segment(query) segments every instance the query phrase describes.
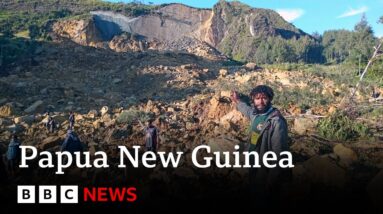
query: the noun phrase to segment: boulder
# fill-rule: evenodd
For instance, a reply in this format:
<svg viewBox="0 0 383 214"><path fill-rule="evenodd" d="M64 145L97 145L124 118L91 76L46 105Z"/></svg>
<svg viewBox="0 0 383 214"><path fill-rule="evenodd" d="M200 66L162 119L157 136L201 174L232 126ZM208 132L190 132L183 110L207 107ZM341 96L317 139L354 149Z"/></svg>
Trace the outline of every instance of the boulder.
<svg viewBox="0 0 383 214"><path fill-rule="evenodd" d="M8 117L12 115L14 111L13 107L11 106L13 105L7 104L0 107L0 117Z"/></svg>
<svg viewBox="0 0 383 214"><path fill-rule="evenodd" d="M27 116L23 116L14 118L14 122L17 124L19 124L23 122L29 124L27 125L31 125L35 120L35 116L33 115L25 115Z"/></svg>
<svg viewBox="0 0 383 214"><path fill-rule="evenodd" d="M227 76L228 72L228 70L226 69L220 69L219 72L220 77L224 77Z"/></svg>
<svg viewBox="0 0 383 214"><path fill-rule="evenodd" d="M100 111L101 115L102 116L106 114L108 112L109 108L107 106L103 106Z"/></svg>
<svg viewBox="0 0 383 214"><path fill-rule="evenodd" d="M56 136L51 136L45 139L40 143L38 145L39 149L44 150L48 150L46 149L52 148L61 144L59 143L62 141L60 137Z"/></svg>
<svg viewBox="0 0 383 214"><path fill-rule="evenodd" d="M337 144L333 149L334 153L339 157L340 161L340 165L347 167L348 167L353 163L358 160L358 156L357 155L352 149L348 148L341 144Z"/></svg>
<svg viewBox="0 0 383 214"><path fill-rule="evenodd" d="M318 122L318 120L316 119L300 117L301 118L297 118L294 120L293 131L300 135L304 135L311 132L314 132L317 126Z"/></svg>
<svg viewBox="0 0 383 214"><path fill-rule="evenodd" d="M246 64L245 67L250 70L255 70L257 68L257 64L252 62L250 62Z"/></svg>
<svg viewBox="0 0 383 214"><path fill-rule="evenodd" d="M41 100L39 100L35 102L30 106L26 109L23 111L30 114L31 113L33 113L40 112L40 113L44 111L44 107L43 104L45 103Z"/></svg>

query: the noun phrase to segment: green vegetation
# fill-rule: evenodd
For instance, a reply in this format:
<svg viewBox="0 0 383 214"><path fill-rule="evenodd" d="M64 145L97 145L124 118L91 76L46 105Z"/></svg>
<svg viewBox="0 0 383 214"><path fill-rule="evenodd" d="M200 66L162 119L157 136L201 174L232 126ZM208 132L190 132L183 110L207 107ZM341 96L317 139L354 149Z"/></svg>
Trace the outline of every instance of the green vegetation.
<svg viewBox="0 0 383 214"><path fill-rule="evenodd" d="M138 120L144 123L148 120L153 118L153 114L151 112L147 113L149 112L140 111L135 109L130 109L126 111L123 111L116 120L118 124L119 123L130 124Z"/></svg>
<svg viewBox="0 0 383 214"><path fill-rule="evenodd" d="M27 55L31 50L32 52L32 45L30 41L23 38L9 38L4 36L0 36L0 45L1 43L0 50L0 68L7 66L11 64L22 57Z"/></svg>
<svg viewBox="0 0 383 214"><path fill-rule="evenodd" d="M332 30L324 32L323 36L316 33L308 35L284 20L279 14L272 10L253 8L239 2L227 2L222 0L212 8L216 15L223 14L218 24L224 24L226 29L218 29L227 32L218 46L219 50L235 61L244 62L252 61L261 64L267 64L286 65L286 70L295 70L302 64L322 63L331 64L345 64L353 71L355 76L362 71L371 56L374 46L379 40L374 37L372 29L364 15L355 26L353 31L341 30ZM90 17L89 11L102 10L114 11L130 16L135 16L152 13L159 6L145 5L136 0L129 3L113 3L100 0L47 0L43 1L33 0L2 0L0 4L0 35L10 38L14 36L26 38L31 37L32 40L51 40L47 33L51 21L61 19L81 19ZM367 79L383 82L383 57L379 57L372 65L367 75ZM251 30L254 23L257 30ZM383 16L378 21L383 24Z"/></svg>
<svg viewBox="0 0 383 214"><path fill-rule="evenodd" d="M149 13L155 7L150 5L146 5L134 2L126 4L122 3L114 3L97 0L84 0L80 1L74 0L63 0L59 1L55 0L46 0L42 1L32 0L5 0L0 3L0 33L8 37L19 32L29 30L30 26L33 25L37 27L39 32L38 37L42 37L44 39L47 24L50 20L54 20L73 17L75 16L80 17L89 14L90 11L99 10L108 10L122 13L129 16L136 16Z"/></svg>
<svg viewBox="0 0 383 214"><path fill-rule="evenodd" d="M344 112L336 112L329 117L323 119L319 121L318 126L318 130L320 135L328 139L335 140L341 140L341 141L354 139L362 137L369 137L369 130L367 126L359 122L357 122L349 116Z"/></svg>

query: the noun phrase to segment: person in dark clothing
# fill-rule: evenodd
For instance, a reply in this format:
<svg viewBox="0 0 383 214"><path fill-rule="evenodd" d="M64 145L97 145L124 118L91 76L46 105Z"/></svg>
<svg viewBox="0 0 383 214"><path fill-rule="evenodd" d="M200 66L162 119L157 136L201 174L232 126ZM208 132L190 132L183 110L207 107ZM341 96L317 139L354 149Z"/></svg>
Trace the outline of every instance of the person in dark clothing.
<svg viewBox="0 0 383 214"><path fill-rule="evenodd" d="M280 153L289 150L288 141L288 129L287 122L278 109L273 107L271 101L273 100L274 94L273 90L268 86L264 85L259 85L251 91L250 96L253 107L240 100L238 92L233 91L231 97L232 101L236 104L237 109L246 117L250 120L249 151L256 151L259 155L261 160L266 152L271 151L277 155L277 160L280 160ZM266 200L267 201L272 194L279 194L281 185L290 179L290 170L286 170L279 167L269 168L263 166L260 168L251 168L249 174L252 193L261 198L258 202Z"/></svg>
<svg viewBox="0 0 383 214"><path fill-rule="evenodd" d="M69 129L72 130L73 130L75 121L75 117L74 112L71 111L69 115L69 119L68 117L69 123Z"/></svg>
<svg viewBox="0 0 383 214"><path fill-rule="evenodd" d="M46 124L46 128L47 127L49 133L53 133L55 131L56 123L52 117L50 116L49 115L48 120Z"/></svg>
<svg viewBox="0 0 383 214"><path fill-rule="evenodd" d="M16 171L17 170L21 155L21 151L19 146L21 145L20 141L18 140L17 135L13 134L10 142L8 146L7 155L8 170L10 175L13 176L15 175Z"/></svg>
<svg viewBox="0 0 383 214"><path fill-rule="evenodd" d="M147 126L145 127L139 120L139 122L142 127L145 134L145 146L147 151L151 151L156 152L159 144L159 131L156 126L153 125L153 120L151 119L150 118L147 122Z"/></svg>
<svg viewBox="0 0 383 214"><path fill-rule="evenodd" d="M80 140L76 134L71 130L69 129L67 132L66 138L65 139L62 145L61 150L62 151L67 151L71 153L72 154L77 151L82 152L83 152L83 146Z"/></svg>

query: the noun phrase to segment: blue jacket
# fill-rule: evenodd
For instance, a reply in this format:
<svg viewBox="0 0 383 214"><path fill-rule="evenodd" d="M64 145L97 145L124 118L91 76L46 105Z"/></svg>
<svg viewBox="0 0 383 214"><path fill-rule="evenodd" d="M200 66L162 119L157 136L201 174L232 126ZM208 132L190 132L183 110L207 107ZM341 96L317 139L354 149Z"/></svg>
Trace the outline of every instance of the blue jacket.
<svg viewBox="0 0 383 214"><path fill-rule="evenodd" d="M66 138L63 143L62 146L61 151L67 151L71 153L78 151L82 152L83 151L83 147L82 144L79 139L75 134L71 133L67 134Z"/></svg>
<svg viewBox="0 0 383 214"><path fill-rule="evenodd" d="M10 160L14 160L20 158L21 151L19 147L20 146L20 142L18 140L12 139L9 145L8 146L7 155L7 159Z"/></svg>

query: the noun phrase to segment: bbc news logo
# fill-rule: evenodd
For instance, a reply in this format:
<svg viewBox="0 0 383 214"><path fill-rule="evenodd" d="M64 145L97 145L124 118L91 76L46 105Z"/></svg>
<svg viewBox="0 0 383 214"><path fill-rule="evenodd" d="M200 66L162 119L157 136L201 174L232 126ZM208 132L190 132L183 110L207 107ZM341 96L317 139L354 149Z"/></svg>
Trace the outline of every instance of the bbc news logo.
<svg viewBox="0 0 383 214"><path fill-rule="evenodd" d="M54 204L58 203L67 204L75 204L79 203L79 187L77 186L63 185L58 187L56 186L48 186L42 185L37 187L28 185L22 186L17 186L17 203L22 204L32 204L36 203L45 204ZM83 187L82 190L82 195L81 199L85 202L133 202L137 200L136 187L91 187L93 188Z"/></svg>

